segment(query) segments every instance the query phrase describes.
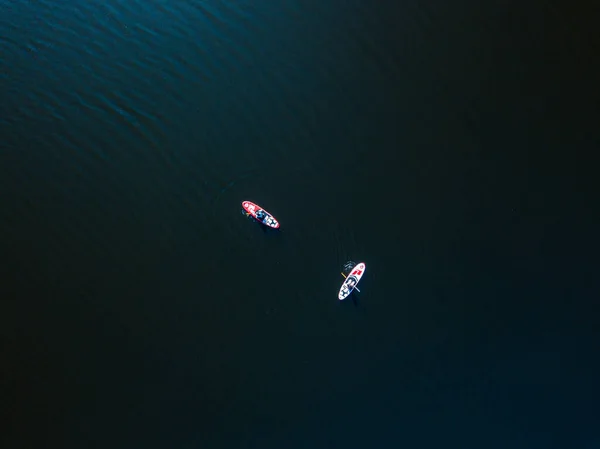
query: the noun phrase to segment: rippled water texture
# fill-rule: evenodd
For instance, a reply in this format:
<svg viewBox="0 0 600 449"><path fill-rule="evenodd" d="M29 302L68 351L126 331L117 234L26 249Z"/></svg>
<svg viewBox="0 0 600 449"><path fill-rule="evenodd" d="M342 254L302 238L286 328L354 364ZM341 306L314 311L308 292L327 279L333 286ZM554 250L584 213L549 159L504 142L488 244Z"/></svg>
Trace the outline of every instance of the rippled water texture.
<svg viewBox="0 0 600 449"><path fill-rule="evenodd" d="M599 400L593 334L590 305L592 253L584 235L598 228L578 212L598 202L586 189L596 174L576 154L597 152L597 120L590 88L598 79L590 63L597 51L587 13L552 2L400 1L63 0L29 1L0 0L0 265L5 281L0 282L1 375L4 428L0 448L326 448L582 448L593 439L598 420L590 419ZM336 300L347 261L365 262L368 267L351 302ZM243 199L257 202L281 222L280 232L268 232L240 212Z"/></svg>

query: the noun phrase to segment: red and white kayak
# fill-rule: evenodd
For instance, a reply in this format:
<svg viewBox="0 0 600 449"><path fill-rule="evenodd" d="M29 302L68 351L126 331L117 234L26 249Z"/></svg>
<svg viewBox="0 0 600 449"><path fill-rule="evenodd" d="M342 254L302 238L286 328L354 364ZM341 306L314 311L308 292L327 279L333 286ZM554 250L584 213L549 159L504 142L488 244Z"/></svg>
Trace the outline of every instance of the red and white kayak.
<svg viewBox="0 0 600 449"><path fill-rule="evenodd" d="M366 269L365 263L359 263L351 271L346 278L339 291L338 298L340 300L346 299L355 288L363 275Z"/></svg>
<svg viewBox="0 0 600 449"><path fill-rule="evenodd" d="M256 204L250 201L243 201L242 204L243 209L249 214L253 216L256 220L265 225L269 227L277 229L280 225L273 215L268 212ZM263 219L256 215L261 211L265 213Z"/></svg>

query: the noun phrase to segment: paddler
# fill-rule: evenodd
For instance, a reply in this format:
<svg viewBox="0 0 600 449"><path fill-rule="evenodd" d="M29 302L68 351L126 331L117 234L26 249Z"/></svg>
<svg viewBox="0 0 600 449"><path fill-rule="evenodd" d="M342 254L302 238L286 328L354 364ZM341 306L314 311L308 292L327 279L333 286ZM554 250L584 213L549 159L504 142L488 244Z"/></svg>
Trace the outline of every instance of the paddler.
<svg viewBox="0 0 600 449"><path fill-rule="evenodd" d="M262 222L263 222L266 217L266 214L264 210L260 209L256 214L256 218Z"/></svg>

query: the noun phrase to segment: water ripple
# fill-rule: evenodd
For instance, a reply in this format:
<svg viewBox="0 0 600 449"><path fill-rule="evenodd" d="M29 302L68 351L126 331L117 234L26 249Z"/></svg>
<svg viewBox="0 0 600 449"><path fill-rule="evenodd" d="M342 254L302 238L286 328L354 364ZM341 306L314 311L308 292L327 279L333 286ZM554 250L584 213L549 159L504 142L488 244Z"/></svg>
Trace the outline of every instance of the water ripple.
<svg viewBox="0 0 600 449"><path fill-rule="evenodd" d="M48 164L45 186L55 193L54 200L69 198L75 204L86 202L70 191L76 189L94 205L69 218L69 225L93 233L94 222L114 208L110 204L126 204L131 211L131 226L143 226L143 218L151 204L162 210L164 223L157 225L171 246L178 236L177 226L204 229L190 217L189 210L215 207L214 214L228 214L225 199L235 206L258 172L276 178L275 166L291 178L278 180L302 185L328 175L337 180L336 161L326 151L336 141L324 135L329 130L341 139L348 131L347 115L365 109L353 93L357 71L398 73L398 64L380 48L381 41L365 32L380 18L369 16L367 2L347 2L342 12L336 3L288 1L276 3L261 1L131 1L119 0L79 2L40 0L34 2L2 4L0 45L10 69L0 71L9 95L2 108L0 126L12 129L7 143L15 149L27 140ZM333 248L341 257L346 242L354 242L351 233L332 222L322 224L324 231L337 235ZM23 162L13 174L23 179L40 176L40 168ZM235 217L226 232L233 238L247 227ZM373 66L358 66L355 60L357 51L369 56ZM26 137L33 123L37 125L36 139ZM68 183L52 185L52 179L71 179ZM31 188L22 190L36 196Z"/></svg>

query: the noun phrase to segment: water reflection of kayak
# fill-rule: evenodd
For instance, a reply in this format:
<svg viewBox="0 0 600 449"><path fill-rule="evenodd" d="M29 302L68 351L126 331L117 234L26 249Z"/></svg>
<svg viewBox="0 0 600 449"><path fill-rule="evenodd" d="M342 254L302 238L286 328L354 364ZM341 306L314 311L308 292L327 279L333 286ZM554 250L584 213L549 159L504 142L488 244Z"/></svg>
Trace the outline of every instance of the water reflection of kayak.
<svg viewBox="0 0 600 449"><path fill-rule="evenodd" d="M242 206L246 213L250 215L258 221L263 224L269 227L277 229L280 225L273 215L268 212L256 204L252 202L248 201L243 201Z"/></svg>
<svg viewBox="0 0 600 449"><path fill-rule="evenodd" d="M346 278L339 291L338 298L339 300L343 300L349 296L356 287L358 283L363 275L366 269L365 263L359 263L351 271Z"/></svg>

